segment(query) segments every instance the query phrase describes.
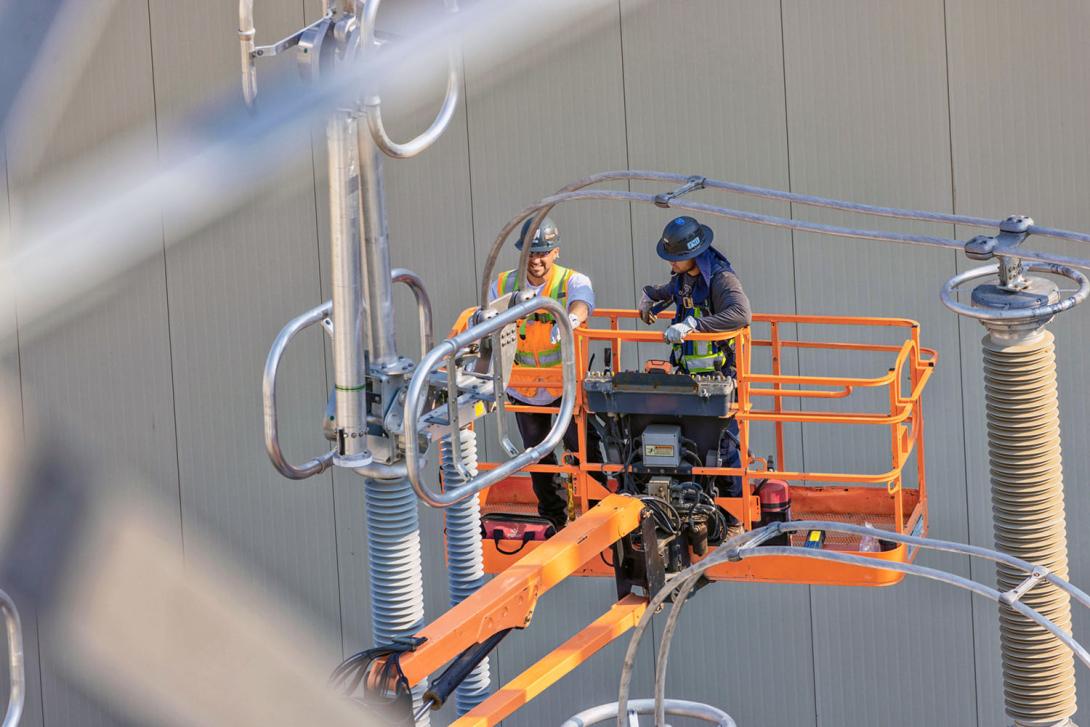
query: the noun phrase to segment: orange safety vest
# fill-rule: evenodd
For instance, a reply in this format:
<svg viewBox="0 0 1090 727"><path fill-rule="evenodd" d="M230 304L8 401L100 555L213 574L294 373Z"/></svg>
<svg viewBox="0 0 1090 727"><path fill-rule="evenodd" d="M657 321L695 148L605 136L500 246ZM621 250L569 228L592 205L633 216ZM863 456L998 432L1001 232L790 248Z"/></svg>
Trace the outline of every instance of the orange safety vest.
<svg viewBox="0 0 1090 727"><path fill-rule="evenodd" d="M515 358L516 365L542 368L560 366L562 359L561 347L559 343L552 343L551 338L552 327L555 321L551 314L538 311L519 323L519 337ZM558 265L554 265L542 289L542 294L558 301L567 310L568 284L575 271ZM497 294L501 296L516 291L517 271L509 270L498 275ZM517 389L513 390L528 398L537 393L537 388ZM556 397L561 396L561 388L545 387L548 392Z"/></svg>

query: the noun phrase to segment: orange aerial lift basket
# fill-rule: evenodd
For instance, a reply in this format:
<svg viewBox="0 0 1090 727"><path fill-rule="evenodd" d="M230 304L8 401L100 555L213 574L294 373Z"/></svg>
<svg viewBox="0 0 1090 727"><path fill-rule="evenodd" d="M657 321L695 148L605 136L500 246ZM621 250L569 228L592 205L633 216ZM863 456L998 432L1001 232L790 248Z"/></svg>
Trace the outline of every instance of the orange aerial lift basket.
<svg viewBox="0 0 1090 727"><path fill-rule="evenodd" d="M733 402L724 418L736 419L742 467L691 466L691 476L740 476L742 483L741 497L717 497L714 503L737 518L747 530L761 525L762 513L757 490L767 478L789 483L791 520L822 520L874 526L876 535L866 546L858 536L813 534L825 550L852 552L879 560L912 562L916 549L881 540L881 530L920 535L928 533L927 503L921 395L938 359L935 351L921 347L918 323L909 319L775 314L754 316L752 326L728 333L692 334L688 340L734 341L736 368ZM585 386L592 349L609 349L611 361L620 362L638 346L662 345L661 331L622 328L623 320L638 318L634 310L600 309L576 333L576 368L580 379L574 418L578 432L579 449L561 465L535 464L481 492L482 514L536 514L536 502L528 472L547 472L559 477L569 491L569 517L577 519L616 490L623 465L598 463L587 451L588 399ZM880 587L898 582L904 574L837 563L785 557L766 557L721 563L707 573L708 579ZM881 442L883 468L875 472L859 472L859 460L876 462L875 444L855 457L844 457L838 471L806 471L794 463L802 461L801 452L792 451L788 441L803 442L801 435L787 436L789 428L834 428L842 436L865 443ZM785 362L831 359L831 351L840 366L849 361L872 363L884 359L885 367L874 376L837 376L819 373L784 374ZM485 568L490 574L503 572L545 541L500 539L484 541ZM560 368L513 367L511 387L559 387ZM613 577L610 549L578 568L572 575ZM507 410L556 414L558 409L510 403ZM764 457L751 453L759 430L772 451ZM791 535L791 545L805 547L806 533ZM472 310L463 312L454 330L463 330ZM833 340L810 340L801 334L815 331ZM609 477L605 487L591 476L603 472ZM480 462L480 470L494 468L496 463Z"/></svg>

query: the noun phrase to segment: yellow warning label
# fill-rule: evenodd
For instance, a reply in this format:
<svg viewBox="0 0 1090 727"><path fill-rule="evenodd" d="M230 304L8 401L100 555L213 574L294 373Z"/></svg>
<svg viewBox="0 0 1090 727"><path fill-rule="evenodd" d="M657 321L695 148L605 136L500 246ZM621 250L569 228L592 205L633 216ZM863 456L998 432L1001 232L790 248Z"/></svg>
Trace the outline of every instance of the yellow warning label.
<svg viewBox="0 0 1090 727"><path fill-rule="evenodd" d="M649 444L644 446L644 457L673 457L676 449L671 445L657 444Z"/></svg>

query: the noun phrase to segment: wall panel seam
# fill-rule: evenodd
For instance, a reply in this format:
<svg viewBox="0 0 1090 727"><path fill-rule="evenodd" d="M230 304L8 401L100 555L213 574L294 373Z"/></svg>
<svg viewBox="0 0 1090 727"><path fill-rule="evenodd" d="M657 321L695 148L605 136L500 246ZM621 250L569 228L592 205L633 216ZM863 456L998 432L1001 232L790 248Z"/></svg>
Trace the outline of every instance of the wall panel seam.
<svg viewBox="0 0 1090 727"><path fill-rule="evenodd" d="M621 76L622 114L625 146L625 167L631 170L631 143L628 120L627 88L624 58L623 15L622 0L617 0L618 18L619 59ZM632 269L633 295L642 290L637 279L635 225L633 204L629 201L628 208L630 255ZM657 657L659 649L656 620L652 619L650 629L651 648L646 650L651 661L650 668L653 676L657 670ZM630 179L626 183L626 188L631 192L632 184ZM619 360L615 365L620 366Z"/></svg>
<svg viewBox="0 0 1090 727"><path fill-rule="evenodd" d="M790 120L786 65L786 48L783 7L783 0L779 1L779 21L781 37L781 65L784 111L784 128L785 160L787 179L787 191L794 192L791 169ZM811 663L814 725L820 725L820 701L818 697L818 670L815 639L814 600L814 592L812 586L806 585L808 613L810 628ZM796 246L795 234L792 229L789 233L791 256L793 307L795 313L799 314L798 301ZM806 459L805 446L805 437L799 433L799 456L804 468ZM801 372L801 350L795 349L796 371ZM794 203L788 202L788 218L794 219ZM796 336L801 339L796 325Z"/></svg>
<svg viewBox="0 0 1090 727"><path fill-rule="evenodd" d="M39 627L40 621L38 612L35 608L34 615L35 646L37 653L38 688L39 704L41 712L42 724L47 725L45 701L44 696L44 681L42 667L42 659L40 641L40 631ZM24 710L24 717L27 715Z"/></svg>
<svg viewBox="0 0 1090 727"><path fill-rule="evenodd" d="M474 197L473 170L470 115L469 76L465 60L465 54L460 54L462 87L463 109L465 120L466 168L471 244L473 259L471 286L472 298L470 305L475 306L479 304L477 298L480 286L476 282L479 269L479 259L477 247L477 233ZM494 689L503 683L502 649L492 651L491 662L494 667L492 678L492 685ZM508 723L501 721L500 727Z"/></svg>
<svg viewBox="0 0 1090 727"><path fill-rule="evenodd" d="M467 186L470 221L471 247L473 251L473 273L472 287L474 299L471 304L477 305L476 297L480 288L476 284L476 278L479 262L477 246L477 231L474 199L472 150L470 126L470 107L469 82L464 53L461 58L462 70L462 96L464 100L466 159L466 171L469 182Z"/></svg>
<svg viewBox="0 0 1090 727"><path fill-rule="evenodd" d="M626 168L631 170L631 153L628 121L627 88L624 58L623 15L623 0L617 0L618 16L619 51L621 75L622 113L624 127L625 141ZM630 201L628 205L630 233L630 255L632 267L633 295L637 291L641 290L637 278L636 254L635 250L634 217L633 205ZM632 188L631 179L625 182L629 192Z"/></svg>
<svg viewBox="0 0 1090 727"><path fill-rule="evenodd" d="M329 473L328 477L332 518L334 562L336 572L339 636L341 644L342 656L346 654L346 635L340 555L340 533L337 522L336 479ZM312 131L309 135L310 140L315 232L315 250L317 261L317 284L319 301L324 299L322 280L322 249L319 223L318 178L316 172L317 159L314 147L314 135ZM328 353L324 335L319 342L323 365L322 369L323 391L330 390Z"/></svg>
<svg viewBox="0 0 1090 727"><path fill-rule="evenodd" d="M25 447L26 441L26 416L22 374L23 370L18 310L18 295L13 295L12 300L15 336L15 350L17 381L19 396L21 437ZM44 691L42 673L42 657L38 626L39 622L37 609L34 609L34 646L38 675L38 703L41 711L42 723L46 725ZM11 177L7 151L7 137L0 138L0 155L4 160L5 202L8 213L8 228L9 234L12 228L13 213ZM26 641L24 637L24 650L26 650ZM28 713L24 709L24 719ZM7 238L11 241L11 234Z"/></svg>
<svg viewBox="0 0 1090 727"><path fill-rule="evenodd" d="M22 374L23 370L21 354L21 337L19 327L18 304L18 295L13 295L12 300L15 335L15 344L16 366L19 397L21 432L24 445L26 441L26 421ZM8 212L8 224L10 233L13 217L13 207L11 199L11 179L6 148L6 137L3 141L3 147L0 152L4 152L5 202Z"/></svg>
<svg viewBox="0 0 1090 727"><path fill-rule="evenodd" d="M171 377L171 410L173 422L175 454L175 473L177 485L178 499L179 534L182 559L184 564L185 550L184 511L182 494L180 452L178 429L174 367L173 342L170 307L169 280L166 249L166 235L165 222L160 212L160 223L162 250L162 267L164 290L164 301L166 316L168 355ZM151 0L147 0L149 55L152 91L153 126L155 133L155 138L157 161L160 150L159 125L157 102L157 93L155 81L154 40Z"/></svg>
<svg viewBox="0 0 1090 727"><path fill-rule="evenodd" d="M340 554L340 532L337 521L336 480L331 471L327 476L329 487L332 524L334 563L336 578L339 639L342 657L347 655L345 615ZM314 234L317 278L318 300L320 304L324 299L322 268L322 247L320 225L321 210L318 189L319 185L318 158L315 147L314 127L312 125L308 132L311 160L312 182L311 186L314 216ZM324 335L318 344L321 346L323 391L330 390L328 353ZM300 0L301 23L307 26L306 1Z"/></svg>
<svg viewBox="0 0 1090 727"><path fill-rule="evenodd" d="M962 418L964 491L966 507L965 513L966 535L966 542L972 542L971 505L969 490L969 461L968 448L964 446L968 436L968 426L965 378L965 358L963 325L967 323L962 316L956 315L957 342L957 365L960 388ZM951 95L948 15L947 0L942 1L944 43L944 57L947 103L947 115L948 149L950 164L951 204L951 213L958 214L952 116L952 99ZM976 611L971 595L968 600L971 647L973 651L972 657L974 698L972 703L976 716L976 723L981 727L982 714L980 707L980 673L977 654ZM957 252L952 254L953 274L957 274ZM969 577L973 579L974 560L969 558ZM957 239L957 225L952 228L953 237Z"/></svg>

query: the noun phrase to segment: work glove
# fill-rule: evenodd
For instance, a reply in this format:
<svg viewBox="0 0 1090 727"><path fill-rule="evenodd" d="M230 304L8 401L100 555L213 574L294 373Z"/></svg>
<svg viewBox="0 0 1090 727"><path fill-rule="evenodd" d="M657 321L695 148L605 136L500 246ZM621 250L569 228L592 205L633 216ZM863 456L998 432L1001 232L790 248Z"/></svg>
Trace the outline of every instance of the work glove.
<svg viewBox="0 0 1090 727"><path fill-rule="evenodd" d="M664 337L668 342L676 344L681 343L692 331L696 330L696 321L694 317L688 316L683 320L668 327L664 333Z"/></svg>
<svg viewBox="0 0 1090 727"><path fill-rule="evenodd" d="M558 324L554 323L551 330L550 341L553 345L560 343L561 339L560 329ZM573 329L578 327L580 324L580 320L574 313L567 315L570 321Z"/></svg>
<svg viewBox="0 0 1090 727"><path fill-rule="evenodd" d="M646 292L642 292L638 307L639 317L645 324L650 325L657 320L657 315L652 309L656 302L649 298Z"/></svg>

